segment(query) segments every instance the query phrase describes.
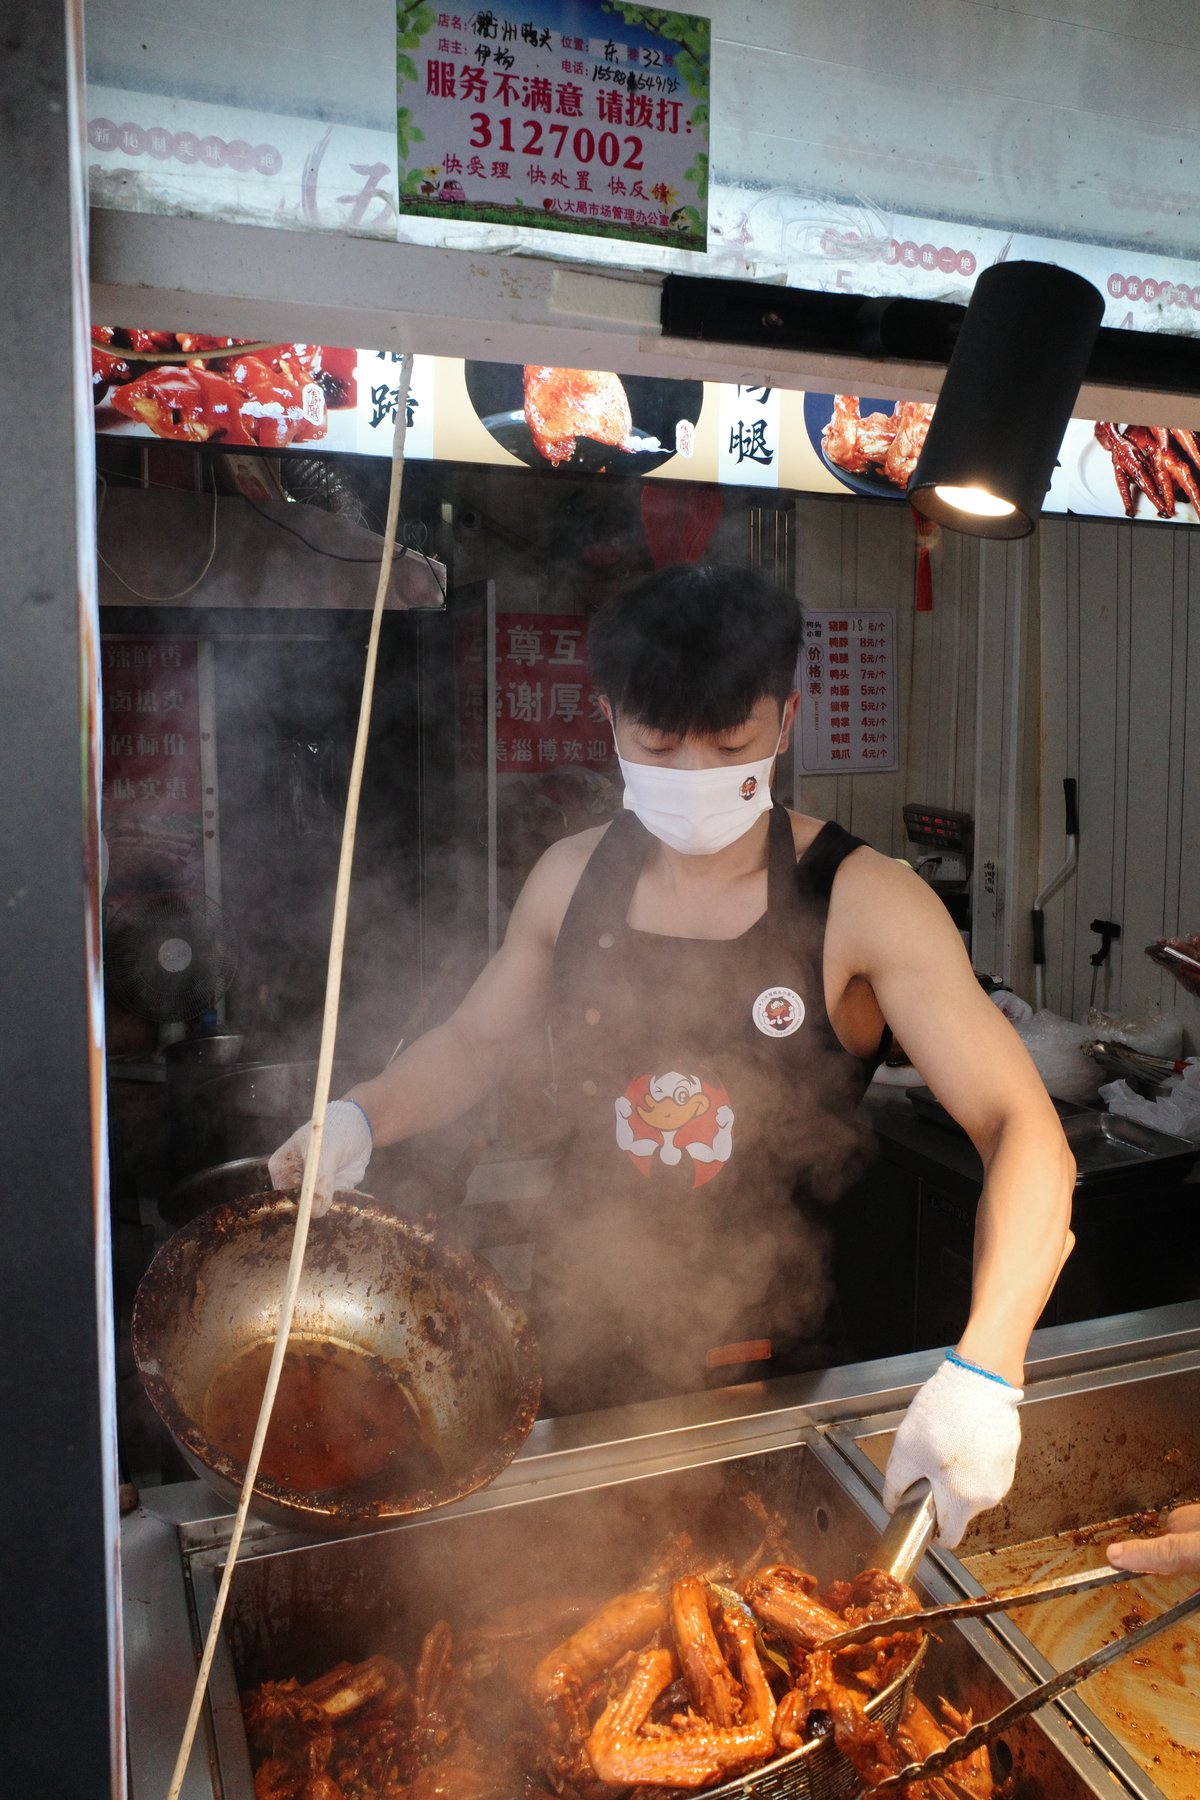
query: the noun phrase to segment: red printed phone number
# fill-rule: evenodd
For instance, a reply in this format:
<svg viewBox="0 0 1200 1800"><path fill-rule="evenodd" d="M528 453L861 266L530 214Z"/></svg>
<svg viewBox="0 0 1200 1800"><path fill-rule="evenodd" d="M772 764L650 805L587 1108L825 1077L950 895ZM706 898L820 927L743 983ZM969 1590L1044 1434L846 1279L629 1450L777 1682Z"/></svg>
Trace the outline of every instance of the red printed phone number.
<svg viewBox="0 0 1200 1800"><path fill-rule="evenodd" d="M610 168L619 166L636 171L643 170L643 138L631 134L624 137L625 160L621 163L622 139L613 131L603 131L598 136L587 126L574 128L558 123L545 125L533 118L516 120L507 115L494 120L487 113L472 113L470 146L475 149L496 148L538 158L548 153L543 137L553 139L553 158L561 159L569 137L571 143L570 154L577 163L590 164L598 158L602 165ZM519 147L514 142L514 126L524 132L524 141Z"/></svg>

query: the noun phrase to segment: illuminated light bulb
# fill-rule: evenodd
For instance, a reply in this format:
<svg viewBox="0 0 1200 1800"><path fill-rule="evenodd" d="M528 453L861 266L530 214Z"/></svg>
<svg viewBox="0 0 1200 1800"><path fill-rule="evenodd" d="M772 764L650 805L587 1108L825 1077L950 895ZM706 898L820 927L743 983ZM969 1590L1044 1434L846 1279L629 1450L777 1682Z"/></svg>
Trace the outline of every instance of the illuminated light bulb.
<svg viewBox="0 0 1200 1800"><path fill-rule="evenodd" d="M937 484L934 490L938 497L946 503L960 510L980 516L1003 518L1012 515L1016 510L1014 504L977 486L961 486Z"/></svg>

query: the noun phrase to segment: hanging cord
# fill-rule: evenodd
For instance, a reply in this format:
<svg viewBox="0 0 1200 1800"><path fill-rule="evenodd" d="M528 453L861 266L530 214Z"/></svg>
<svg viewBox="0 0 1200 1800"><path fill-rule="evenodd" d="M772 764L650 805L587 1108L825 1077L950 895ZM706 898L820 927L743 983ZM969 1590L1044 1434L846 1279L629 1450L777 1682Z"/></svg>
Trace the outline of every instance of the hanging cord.
<svg viewBox="0 0 1200 1800"><path fill-rule="evenodd" d="M284 1361L302 1271L332 1075L351 872L360 795L371 712L382 614L391 572L403 472L407 409L403 402L397 406L385 540L370 630L359 718L351 769L338 868L311 1132L298 1204L290 1259L271 1362L213 1614L201 1658L189 1713L166 1800L178 1800L196 1733L225 1608ZM407 396L414 360L409 352L399 367L400 396Z"/></svg>
<svg viewBox="0 0 1200 1800"><path fill-rule="evenodd" d="M173 594L159 596L146 594L123 577L97 548L97 559L123 587L140 599L151 604L169 603L183 598L198 588L208 574L214 560L217 543L218 505L218 495L215 464L212 468L213 495L208 553L202 569L193 581ZM97 471L96 478L102 487L101 500L96 523L98 533L108 489L107 479Z"/></svg>

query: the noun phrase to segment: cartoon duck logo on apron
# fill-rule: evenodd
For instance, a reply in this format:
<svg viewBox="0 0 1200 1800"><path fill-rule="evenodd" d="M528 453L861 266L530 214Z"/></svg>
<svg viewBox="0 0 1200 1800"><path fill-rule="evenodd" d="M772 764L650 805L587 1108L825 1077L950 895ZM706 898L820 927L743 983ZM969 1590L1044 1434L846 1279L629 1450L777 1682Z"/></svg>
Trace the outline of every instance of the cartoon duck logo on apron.
<svg viewBox="0 0 1200 1800"><path fill-rule="evenodd" d="M657 1163L669 1168L685 1163L691 1166L693 1188L714 1180L733 1153L734 1114L726 1089L718 1082L694 1072L669 1070L637 1076L614 1103L616 1143L643 1175L652 1177Z"/></svg>

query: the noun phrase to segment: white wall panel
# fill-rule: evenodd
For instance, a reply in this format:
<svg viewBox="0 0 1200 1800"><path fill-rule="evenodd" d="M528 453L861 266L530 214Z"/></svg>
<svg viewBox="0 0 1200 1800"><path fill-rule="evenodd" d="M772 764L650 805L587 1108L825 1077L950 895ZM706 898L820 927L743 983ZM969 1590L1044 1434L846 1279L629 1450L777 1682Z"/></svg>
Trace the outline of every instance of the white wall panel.
<svg viewBox="0 0 1200 1800"><path fill-rule="evenodd" d="M1188 700L1200 678L1200 547L1192 530L1104 522L1049 521L1040 530L1043 750L1042 765L1040 878L1045 880L1063 860L1062 776L1079 779L1080 851L1077 877L1047 907L1047 1004L1066 1015L1083 1018L1091 984L1090 956L1100 942L1089 926L1097 916L1116 920L1123 932L1114 949L1106 1002L1108 1009L1139 1013L1160 1007L1178 1015L1194 1039L1200 1032L1197 1004L1142 954L1153 937L1200 929L1200 707Z"/></svg>
<svg viewBox="0 0 1200 1800"><path fill-rule="evenodd" d="M815 608L891 607L896 613L896 670L900 765L896 772L801 778L796 785L796 806L816 816L834 818L886 854L907 853L901 808L908 799L970 812L974 797L976 622L979 552L977 544L954 533L943 532L933 553L934 611L922 615L914 612L915 552L912 518L906 507L801 498L796 506L796 586L801 602Z"/></svg>

